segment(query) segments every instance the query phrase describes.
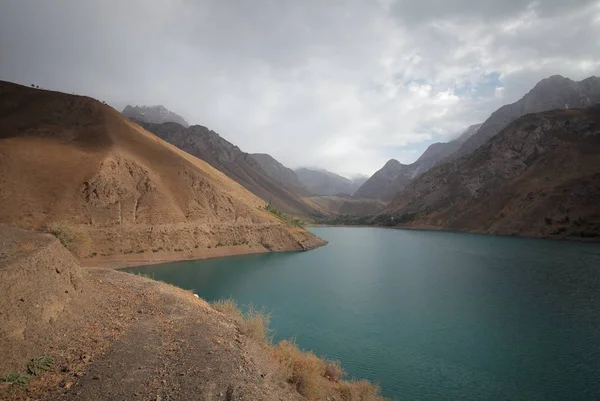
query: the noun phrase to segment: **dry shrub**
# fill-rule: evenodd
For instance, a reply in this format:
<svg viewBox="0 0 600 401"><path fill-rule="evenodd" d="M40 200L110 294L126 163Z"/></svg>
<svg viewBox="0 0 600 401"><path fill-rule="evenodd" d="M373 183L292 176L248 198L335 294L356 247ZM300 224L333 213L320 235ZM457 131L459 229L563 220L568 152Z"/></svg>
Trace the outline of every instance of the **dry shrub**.
<svg viewBox="0 0 600 401"><path fill-rule="evenodd" d="M248 311L245 315L242 325L242 329L246 335L262 344L271 344L271 329L269 329L270 319L270 315L263 309L257 309L251 305Z"/></svg>
<svg viewBox="0 0 600 401"><path fill-rule="evenodd" d="M343 401L381 401L386 400L379 395L380 390L379 386L363 379L364 380L356 380L341 382L339 385L339 392Z"/></svg>
<svg viewBox="0 0 600 401"><path fill-rule="evenodd" d="M232 299L221 299L211 303L212 308L239 321L243 320L243 315L240 309L239 309L236 301Z"/></svg>
<svg viewBox="0 0 600 401"><path fill-rule="evenodd" d="M60 241L63 246L76 255L80 255L85 249L89 247L90 240L86 233L81 232L75 229L71 226L63 222L52 222L47 225L45 231L55 236Z"/></svg>
<svg viewBox="0 0 600 401"><path fill-rule="evenodd" d="M284 340L276 345L271 345L270 329L268 327L270 320L269 314L250 306L247 313L243 313L234 299L225 299L212 302L213 308L235 319L244 333L261 344L271 348L274 358L282 368L282 372L287 382L295 386L298 392L309 400L320 400L336 394L344 401L377 401L385 399L379 396L379 387L365 380L347 382L342 380L345 373L338 362L324 359L317 356L312 352L300 350L293 341Z"/></svg>
<svg viewBox="0 0 600 401"><path fill-rule="evenodd" d="M326 366L326 362L311 352L304 352L299 349L296 344L290 341L283 340L273 348L273 352L276 359L284 368L284 373L288 382L295 385L299 393L310 400L314 400L326 397L329 389L329 382L324 376Z"/></svg>
<svg viewBox="0 0 600 401"><path fill-rule="evenodd" d="M269 326L270 320L270 315L263 309L256 309L254 306L250 305L247 313L243 313L238 306L236 301L232 299L225 299L216 301L211 304L213 308L235 319L238 323L242 332L251 338L264 345L270 344L271 339Z"/></svg>

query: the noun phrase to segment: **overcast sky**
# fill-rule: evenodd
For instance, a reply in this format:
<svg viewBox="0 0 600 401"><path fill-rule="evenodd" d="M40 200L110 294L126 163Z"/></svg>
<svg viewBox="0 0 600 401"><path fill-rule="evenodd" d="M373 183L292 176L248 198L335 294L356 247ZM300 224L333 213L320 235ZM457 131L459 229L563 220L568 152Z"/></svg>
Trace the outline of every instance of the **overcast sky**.
<svg viewBox="0 0 600 401"><path fill-rule="evenodd" d="M162 104L194 124L206 125L247 152L267 152L289 167L307 166L320 167L340 173L373 173L392 157L406 163L414 161L430 143L447 140L471 124L482 122L499 106L517 100L543 78L557 73L576 80L600 73L600 1L586 0L416 0L69 0L0 0L0 79L93 96L121 110L127 104L151 105Z"/></svg>

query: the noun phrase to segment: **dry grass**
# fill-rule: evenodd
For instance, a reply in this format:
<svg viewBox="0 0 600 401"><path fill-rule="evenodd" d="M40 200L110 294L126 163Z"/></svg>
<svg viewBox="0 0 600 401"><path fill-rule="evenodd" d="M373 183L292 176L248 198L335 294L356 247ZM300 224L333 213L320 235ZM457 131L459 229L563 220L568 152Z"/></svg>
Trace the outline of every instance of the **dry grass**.
<svg viewBox="0 0 600 401"><path fill-rule="evenodd" d="M343 401L373 401L384 400L379 394L380 390L379 386L363 379L364 380L354 380L341 382L339 385L338 390Z"/></svg>
<svg viewBox="0 0 600 401"><path fill-rule="evenodd" d="M282 377L296 388L298 392L309 400L318 400L331 398L347 401L381 401L385 399L379 395L380 388L366 380L358 380L344 381L345 372L337 361L328 360L317 356L313 352L300 350L293 341L284 340L275 345L271 343L270 329L268 327L271 317L262 310L258 310L251 306L246 314L241 311L235 301L229 298L212 303L213 308L233 318L239 323L242 330L247 336L270 348L273 357L280 366Z"/></svg>
<svg viewBox="0 0 600 401"><path fill-rule="evenodd" d="M235 319L239 324L241 329L248 337L252 338L262 344L267 345L271 344L271 329L269 329L270 315L263 309L256 309L254 306L250 305L247 312L244 314L238 306L236 301L232 299L224 299L216 301L211 304L213 308Z"/></svg>
<svg viewBox="0 0 600 401"><path fill-rule="evenodd" d="M45 231L55 236L61 243L65 247L75 255L80 255L85 249L89 247L89 238L86 234L76 230L71 226L63 222L52 222L47 225Z"/></svg>

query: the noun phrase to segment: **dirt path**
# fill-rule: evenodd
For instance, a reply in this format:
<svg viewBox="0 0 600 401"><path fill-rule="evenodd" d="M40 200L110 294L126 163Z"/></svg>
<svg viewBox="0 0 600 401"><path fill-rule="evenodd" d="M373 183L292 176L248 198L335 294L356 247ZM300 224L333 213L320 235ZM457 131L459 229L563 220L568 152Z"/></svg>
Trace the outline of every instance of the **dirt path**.
<svg viewBox="0 0 600 401"><path fill-rule="evenodd" d="M0 389L0 399L87 400L286 400L303 399L292 387L284 383L265 349L241 333L233 321L213 309L204 301L181 289L141 277L105 269L89 269L89 279L104 301L86 311L88 324L70 333L64 333L67 338L54 344L47 344L45 352L56 360L56 371L31 380L29 391L5 384Z"/></svg>

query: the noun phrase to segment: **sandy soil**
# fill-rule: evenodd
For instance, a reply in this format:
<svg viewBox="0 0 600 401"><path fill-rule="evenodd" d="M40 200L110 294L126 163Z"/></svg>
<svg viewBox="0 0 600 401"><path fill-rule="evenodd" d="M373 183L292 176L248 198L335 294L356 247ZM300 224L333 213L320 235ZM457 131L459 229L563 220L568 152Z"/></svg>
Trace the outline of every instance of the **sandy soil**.
<svg viewBox="0 0 600 401"><path fill-rule="evenodd" d="M302 399L293 388L282 381L276 366L262 346L244 335L233 320L214 310L204 301L179 288L138 276L102 268L80 269L74 258L52 237L0 226L0 276L3 289L0 296L3 307L0 317L0 376L10 372L24 372L29 360L44 355L52 356L57 363L53 370L31 380L29 392L9 383L0 383L0 399L59 399L96 400L100 399L181 400L257 400ZM12 291L4 285L23 283L22 288Z"/></svg>

